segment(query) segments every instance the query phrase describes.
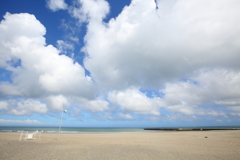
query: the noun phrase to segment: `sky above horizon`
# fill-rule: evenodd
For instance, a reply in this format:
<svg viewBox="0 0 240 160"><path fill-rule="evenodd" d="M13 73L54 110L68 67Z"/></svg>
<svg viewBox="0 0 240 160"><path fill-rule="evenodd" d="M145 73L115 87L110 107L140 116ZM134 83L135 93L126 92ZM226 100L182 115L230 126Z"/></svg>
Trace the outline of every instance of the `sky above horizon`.
<svg viewBox="0 0 240 160"><path fill-rule="evenodd" d="M58 126L63 108L69 111L63 114L63 126L90 127L157 127L180 126L228 126L240 125L240 0L234 0L229 1L221 0L111 0L1 0L0 9L0 126Z"/></svg>

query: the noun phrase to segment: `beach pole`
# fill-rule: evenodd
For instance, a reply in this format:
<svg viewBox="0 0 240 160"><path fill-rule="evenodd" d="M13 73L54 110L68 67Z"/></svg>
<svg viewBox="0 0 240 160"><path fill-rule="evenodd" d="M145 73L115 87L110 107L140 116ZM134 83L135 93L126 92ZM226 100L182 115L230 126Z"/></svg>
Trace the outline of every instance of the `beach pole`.
<svg viewBox="0 0 240 160"><path fill-rule="evenodd" d="M62 122L63 112L66 113L67 113L67 110L62 110L62 113L60 121L59 129L58 138L56 139L59 139L59 136L61 129Z"/></svg>

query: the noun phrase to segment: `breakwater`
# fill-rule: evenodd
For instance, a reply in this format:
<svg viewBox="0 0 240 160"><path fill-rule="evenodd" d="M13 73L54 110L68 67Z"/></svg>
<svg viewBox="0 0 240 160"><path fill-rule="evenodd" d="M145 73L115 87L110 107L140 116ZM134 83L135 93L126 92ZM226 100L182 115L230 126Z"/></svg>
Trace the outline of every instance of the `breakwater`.
<svg viewBox="0 0 240 160"><path fill-rule="evenodd" d="M226 129L222 128L196 128L192 129L186 128L144 128L144 130L152 130L167 131L203 131L218 130L240 130L240 128L224 128Z"/></svg>

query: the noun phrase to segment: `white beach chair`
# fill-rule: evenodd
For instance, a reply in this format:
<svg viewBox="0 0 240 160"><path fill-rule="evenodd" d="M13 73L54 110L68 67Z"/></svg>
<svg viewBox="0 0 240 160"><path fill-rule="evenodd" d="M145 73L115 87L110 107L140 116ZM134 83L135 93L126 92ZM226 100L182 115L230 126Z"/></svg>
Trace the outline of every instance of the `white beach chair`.
<svg viewBox="0 0 240 160"><path fill-rule="evenodd" d="M30 140L37 139L37 138L41 139L41 133L44 131L40 132L38 130L34 132L32 132L30 133L26 131L22 131L19 139L20 140L24 139L25 140Z"/></svg>

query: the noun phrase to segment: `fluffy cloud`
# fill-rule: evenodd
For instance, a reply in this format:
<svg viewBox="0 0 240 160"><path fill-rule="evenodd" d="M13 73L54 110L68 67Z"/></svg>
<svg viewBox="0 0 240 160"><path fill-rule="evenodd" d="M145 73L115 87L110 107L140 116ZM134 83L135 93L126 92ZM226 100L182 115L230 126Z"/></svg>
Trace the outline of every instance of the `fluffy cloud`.
<svg viewBox="0 0 240 160"><path fill-rule="evenodd" d="M4 101L0 101L0 110L7 110L8 108L8 103Z"/></svg>
<svg viewBox="0 0 240 160"><path fill-rule="evenodd" d="M69 103L66 97L62 96L63 95L53 96L52 95L46 98L46 104L51 108L54 110L60 111L69 106Z"/></svg>
<svg viewBox="0 0 240 160"><path fill-rule="evenodd" d="M223 108L238 111L240 110L239 106L240 86L239 81L240 83L240 72L225 70L227 69L216 69L214 70L202 70L196 73L196 76L186 81L181 81L177 83L168 83L162 91L165 95L163 99L166 104L166 108L172 111L177 112L194 115L202 115L223 116L227 115L223 112ZM210 109L203 109L209 106L214 107ZM220 110L214 110L218 108Z"/></svg>
<svg viewBox="0 0 240 160"><path fill-rule="evenodd" d="M124 8L120 15L115 19L111 19L109 23L105 24L101 22L97 24L89 20L88 32L85 38L86 44L84 50L89 56L85 61L85 65L97 83L104 88L113 89L127 88L133 85L134 86L145 88L156 88L163 87L166 82L175 82L182 78L186 78L197 70L203 67L213 68L221 66L235 69L239 69L238 59L240 58L239 50L240 42L240 38L236 35L240 34L239 28L240 24L238 20L240 8L237 1L228 2L223 0L219 1L196 1L180 0L175 2L159 1L159 5L160 9L157 11L160 17L156 13L155 5L154 1L137 0L133 0L129 6ZM168 6L168 11L159 10L166 5Z"/></svg>
<svg viewBox="0 0 240 160"><path fill-rule="evenodd" d="M11 95L34 97L49 94L81 95L87 98L93 98L95 93L94 85L90 77L85 75L85 71L83 67L77 63L74 63L72 59L64 55L59 55L59 51L54 47L50 45L45 47L45 38L43 37L46 31L44 27L33 15L27 14L11 14L7 13L4 17L6 19L2 21L0 28L1 40L0 47L2 50L0 54L8 58L2 60L1 66L5 66L7 70L11 71L13 76L12 83L6 82L0 84L0 91L6 94Z"/></svg>
<svg viewBox="0 0 240 160"><path fill-rule="evenodd" d="M1 41L0 54L1 58L0 63L0 67L6 67L10 66L6 63L12 60L12 61L16 60L18 55L17 52L20 48L16 47L13 46L12 43L20 43L22 48L24 48L24 42L33 42L36 44L41 45L45 45L45 39L43 36L46 32L45 28L40 22L36 20L35 16L26 13L18 14L13 15L9 13L5 13L7 14L3 18L6 19L1 21L0 29L1 35L0 34ZM21 42L22 39L22 44Z"/></svg>
<svg viewBox="0 0 240 160"><path fill-rule="evenodd" d="M73 17L78 18L81 23L84 22L101 22L103 18L105 18L109 11L109 4L104 0L77 0L77 6L70 10Z"/></svg>
<svg viewBox="0 0 240 160"><path fill-rule="evenodd" d="M93 100L88 100L83 98L77 97L72 97L71 101L78 106L84 110L89 111L94 113L98 112L102 112L110 109L109 107L109 103L106 101L100 98L97 98Z"/></svg>
<svg viewBox="0 0 240 160"><path fill-rule="evenodd" d="M87 101L89 99L91 100L95 98L96 90L95 85L90 76L85 76L85 71L83 67L68 56L59 54L60 51L50 45L46 46L44 35L45 35L46 31L45 27L32 15L26 13L14 14L7 13L2 21L0 25L0 52L1 57L0 66L11 73L12 81L1 81L0 88L1 96L8 99L15 97L21 98L21 101L8 105L16 107L10 107L8 113L16 115L28 115L32 113L46 113L47 109L44 100L52 110L61 110L60 108L70 105L66 97L73 96L77 96L81 97ZM32 101L31 98L37 98L44 102L43 104L38 101ZM1 102L1 108L6 110L5 102ZM42 110L41 108L46 108Z"/></svg>
<svg viewBox="0 0 240 160"><path fill-rule="evenodd" d="M4 110L4 113L15 115L32 115L32 113L45 114L46 114L48 110L46 104L39 102L41 101L30 99L26 99L28 100L21 100L19 101L15 100L1 101L0 104L1 109Z"/></svg>
<svg viewBox="0 0 240 160"><path fill-rule="evenodd" d="M68 6L67 5L64 0L47 0L47 5L49 8L50 9L53 11L57 11L63 9L67 9Z"/></svg>
<svg viewBox="0 0 240 160"><path fill-rule="evenodd" d="M125 91L117 91L119 92L114 91L110 92L108 96L108 99L114 104L120 107L122 111L131 112L135 114L145 114L160 115L159 108L161 106L163 106L161 99L156 97L152 99L147 97L146 95L142 93L138 90L134 88L130 88L132 89L128 89Z"/></svg>
<svg viewBox="0 0 240 160"><path fill-rule="evenodd" d="M82 50L89 56L85 58L84 65L91 73L94 80L98 85L100 89L108 92L108 98L111 103L120 107L122 111L131 112L135 114L151 114L156 115L160 114L158 106L162 106L171 113L179 113L187 115L198 115L217 116L228 117L224 110L227 109L234 111L238 110L237 96L239 95L238 79L240 66L238 60L240 57L240 40L239 36L240 32L239 25L240 6L237 0L229 2L223 0L217 1L192 1L186 0L158 1L158 10L154 1L137 0L133 0L129 6L125 7L121 13L115 19L111 19L107 24L103 22L104 17L108 14L107 8L102 5L94 12L88 6L87 1L78 1L82 4L82 8L73 10L72 15L81 21L88 22L88 31L85 37L85 46ZM138 88L158 90L164 94L163 98L158 97L158 101L161 105L152 104L156 101L156 98L149 98L138 90L131 88ZM90 5L94 6L103 1L96 1ZM233 103L237 105L223 105L229 102ZM99 11L99 15L95 14Z"/></svg>
<svg viewBox="0 0 240 160"><path fill-rule="evenodd" d="M91 112L101 118L113 120L125 119L134 120L138 117L150 120L159 120L163 118L172 120L177 119L194 119L205 116L219 118L228 118L232 116L239 116L240 76L240 37L235 35L240 35L240 6L237 0L228 1L222 0L217 1L211 0L162 0L157 3L157 10L155 1L137 0L132 0L131 4L125 7L119 15L108 22L103 21L111 9L106 0L76 0L73 6L67 7L64 1L48 1L49 8L54 11L67 8L71 16L78 19L80 24L86 23L87 27L87 32L84 38L84 46L82 50L86 55L83 66L76 62L70 57L64 54L68 50L74 50L73 45L62 40L57 41L58 49L51 45L46 45L45 38L46 28L31 14L6 14L0 25L0 67L12 73L12 81L0 82L0 96L9 100L0 102L0 108L9 114L20 115L29 115L33 113L45 113L49 111L59 111L63 108L71 108L76 114L70 112L71 116L80 116L83 111ZM156 95L150 96L146 93L141 92L141 90L153 91ZM16 101L10 99L15 96L22 100ZM85 74L84 66L90 73Z"/></svg>

